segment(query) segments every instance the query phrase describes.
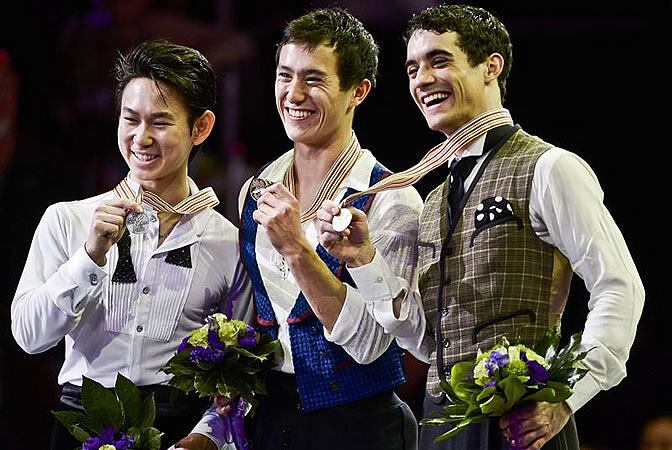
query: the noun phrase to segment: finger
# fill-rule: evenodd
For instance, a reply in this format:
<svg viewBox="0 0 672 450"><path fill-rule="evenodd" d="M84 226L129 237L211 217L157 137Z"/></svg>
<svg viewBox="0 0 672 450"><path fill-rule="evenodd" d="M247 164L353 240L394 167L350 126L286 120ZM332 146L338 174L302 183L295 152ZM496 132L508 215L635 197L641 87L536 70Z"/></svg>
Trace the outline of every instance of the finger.
<svg viewBox="0 0 672 450"><path fill-rule="evenodd" d="M97 221L94 225L94 230L97 235L107 237L115 236L120 232L120 227L116 225L108 223Z"/></svg>
<svg viewBox="0 0 672 450"><path fill-rule="evenodd" d="M316 216L319 220L327 223L331 223L333 218L333 214L328 210L323 207L316 212Z"/></svg>
<svg viewBox="0 0 672 450"><path fill-rule="evenodd" d="M337 242L342 241L343 237L338 233L332 232L325 232L320 235L319 240L323 247L327 248L331 247L331 245Z"/></svg>
<svg viewBox="0 0 672 450"><path fill-rule="evenodd" d="M508 428L508 432L511 437L518 438L522 436L531 431L537 430L543 427L548 424L542 419L544 417L536 416L529 419L519 421L515 421L510 423Z"/></svg>
<svg viewBox="0 0 672 450"><path fill-rule="evenodd" d="M265 228L268 221L268 216L258 209L252 213L253 220L264 227Z"/></svg>
<svg viewBox="0 0 672 450"><path fill-rule="evenodd" d="M281 199L286 200L296 199L282 183L278 182L268 187L263 193L271 193Z"/></svg>
<svg viewBox="0 0 672 450"><path fill-rule="evenodd" d="M125 217L129 212L129 210L117 206L109 205L99 205L96 210L96 214L102 214L100 213L115 215L122 217Z"/></svg>
<svg viewBox="0 0 672 450"><path fill-rule="evenodd" d="M138 204L134 201L123 198L113 198L115 199L105 200L100 204L103 205L111 206L131 211L142 212L143 208Z"/></svg>
<svg viewBox="0 0 672 450"><path fill-rule="evenodd" d="M525 446L525 450L540 450L550 439L551 438L545 437L541 437L526 447Z"/></svg>
<svg viewBox="0 0 672 450"><path fill-rule="evenodd" d="M286 201L280 198L271 192L263 193L259 198L257 202L257 207L264 205L274 208L280 209L287 205Z"/></svg>
<svg viewBox="0 0 672 450"><path fill-rule="evenodd" d="M124 217L118 215L106 213L100 213L96 215L96 220L102 222L116 225L120 228L125 222Z"/></svg>
<svg viewBox="0 0 672 450"><path fill-rule="evenodd" d="M527 432L522 435L518 436L514 436L511 438L515 439L516 444L518 447L527 448L531 446L537 442L541 438L546 438L549 430L549 426L543 426L533 430Z"/></svg>

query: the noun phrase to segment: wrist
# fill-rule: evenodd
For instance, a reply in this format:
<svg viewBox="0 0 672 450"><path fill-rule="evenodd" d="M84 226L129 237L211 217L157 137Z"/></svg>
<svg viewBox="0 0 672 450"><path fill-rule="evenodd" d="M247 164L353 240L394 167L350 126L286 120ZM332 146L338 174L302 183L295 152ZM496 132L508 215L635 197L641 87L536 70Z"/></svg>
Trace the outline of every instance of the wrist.
<svg viewBox="0 0 672 450"><path fill-rule="evenodd" d="M354 257L346 261L346 265L349 267L354 268L362 266L371 263L376 253L375 247L368 241L363 245L361 251Z"/></svg>
<svg viewBox="0 0 672 450"><path fill-rule="evenodd" d="M106 254L99 255L94 251L90 251L87 245L87 242L84 243L84 249L87 254L92 261L97 265L102 268L106 263L107 262L106 258Z"/></svg>

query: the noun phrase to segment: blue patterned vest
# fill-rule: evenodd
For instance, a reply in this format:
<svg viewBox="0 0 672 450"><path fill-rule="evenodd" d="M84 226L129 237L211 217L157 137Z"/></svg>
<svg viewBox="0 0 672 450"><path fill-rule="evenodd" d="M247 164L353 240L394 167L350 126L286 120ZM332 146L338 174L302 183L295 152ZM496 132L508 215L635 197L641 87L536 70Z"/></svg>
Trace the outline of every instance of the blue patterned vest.
<svg viewBox="0 0 672 450"><path fill-rule="evenodd" d="M375 361L365 365L357 363L339 346L324 339L322 323L317 319L304 296L300 293L287 319L293 360L300 400L300 408L306 412L335 406L366 398L402 384L405 380L401 359L402 355L395 342ZM278 324L256 260L255 242L258 224L251 218L257 203L247 194L241 218L241 256L253 283L258 330L275 338L278 334ZM340 280L351 285L355 285L344 264L329 254L322 246L318 245L316 251L320 257ZM372 171L369 186L389 175L389 171L377 162ZM375 195L368 194L358 198L351 205L367 213ZM346 196L356 191L349 189Z"/></svg>

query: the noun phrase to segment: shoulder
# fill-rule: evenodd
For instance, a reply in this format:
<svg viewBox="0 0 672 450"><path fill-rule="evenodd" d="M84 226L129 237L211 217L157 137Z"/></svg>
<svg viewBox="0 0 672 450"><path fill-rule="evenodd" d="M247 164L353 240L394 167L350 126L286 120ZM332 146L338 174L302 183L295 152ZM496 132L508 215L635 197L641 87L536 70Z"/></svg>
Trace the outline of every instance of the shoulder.
<svg viewBox="0 0 672 450"><path fill-rule="evenodd" d="M208 214L207 220L206 231L209 235L214 236L223 241L237 241L238 237L238 228L228 219L214 209L209 209L204 213Z"/></svg>
<svg viewBox="0 0 672 450"><path fill-rule="evenodd" d="M564 180L569 182L577 177L585 177L597 182L597 178L592 169L587 162L577 155L571 152L558 147L551 147L548 151L544 152L539 158L535 167L534 177L536 183L545 183L553 180L560 181Z"/></svg>
<svg viewBox="0 0 672 450"><path fill-rule="evenodd" d="M80 219L88 219L92 214L98 204L105 199L112 198L113 194L111 191L95 196L80 200L59 202L53 204L46 208L44 215L42 220L52 224L70 221L76 221Z"/></svg>

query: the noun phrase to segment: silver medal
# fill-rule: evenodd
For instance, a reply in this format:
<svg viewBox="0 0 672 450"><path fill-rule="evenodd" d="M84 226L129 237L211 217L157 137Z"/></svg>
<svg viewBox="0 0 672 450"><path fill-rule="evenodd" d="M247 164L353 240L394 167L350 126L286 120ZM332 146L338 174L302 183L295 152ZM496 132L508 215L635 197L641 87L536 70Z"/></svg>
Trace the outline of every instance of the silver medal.
<svg viewBox="0 0 672 450"><path fill-rule="evenodd" d="M332 222L332 226L335 231L340 233L346 230L349 226L352 220L352 214L350 210L346 208L341 208L340 213L337 215L333 216Z"/></svg>
<svg viewBox="0 0 672 450"><path fill-rule="evenodd" d="M143 234L148 230L149 226L149 219L147 215L144 211L139 213L132 211L127 216L125 222L127 227L130 232L137 234Z"/></svg>
<svg viewBox="0 0 672 450"><path fill-rule="evenodd" d="M251 181L249 191L250 189L250 194L252 198L256 201L258 201L263 192L264 189L272 185L273 183L267 180L260 178L256 178Z"/></svg>

